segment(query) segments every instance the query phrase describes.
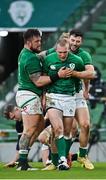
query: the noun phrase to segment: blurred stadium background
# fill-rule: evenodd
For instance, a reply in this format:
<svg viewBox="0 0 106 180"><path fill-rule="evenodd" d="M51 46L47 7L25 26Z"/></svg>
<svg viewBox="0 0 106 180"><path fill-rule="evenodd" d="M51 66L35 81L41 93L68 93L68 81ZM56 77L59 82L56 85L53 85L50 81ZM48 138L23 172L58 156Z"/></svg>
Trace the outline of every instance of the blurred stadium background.
<svg viewBox="0 0 106 180"><path fill-rule="evenodd" d="M22 37L24 31L28 28L39 28L43 33L42 50L50 48L54 45L56 41L62 32L67 32L73 28L81 29L85 34L83 48L91 53L96 70L97 74L96 80L91 83L89 107L90 111L91 119L91 132L89 152L92 161L106 161L106 0L57 0L50 1L48 0L43 1L41 0L4 0L0 2L0 162L6 162L12 159L13 154L15 151L15 144L17 139L17 135L15 129L15 125L13 121L7 121L3 116L3 109L6 104L11 103L15 103L15 94L17 90L17 58L19 53L23 46L23 42ZM34 146L30 154L30 159L33 161L39 161L40 157L39 151L41 146L37 141ZM73 148L75 152L78 146L77 142ZM8 149L6 148L8 142Z"/></svg>

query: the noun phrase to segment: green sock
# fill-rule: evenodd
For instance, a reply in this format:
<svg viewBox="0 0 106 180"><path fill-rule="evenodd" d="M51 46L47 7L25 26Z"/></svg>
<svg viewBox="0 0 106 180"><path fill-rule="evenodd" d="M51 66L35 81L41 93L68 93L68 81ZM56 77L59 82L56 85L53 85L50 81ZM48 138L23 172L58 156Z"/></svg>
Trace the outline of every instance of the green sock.
<svg viewBox="0 0 106 180"><path fill-rule="evenodd" d="M68 156L70 148L72 144L72 143L71 139L65 139L66 147L66 158Z"/></svg>
<svg viewBox="0 0 106 180"><path fill-rule="evenodd" d="M65 153L66 149L66 145L65 142L64 137L60 137L62 138L58 138L55 140L58 152L59 159L61 156L67 157L66 156L66 151Z"/></svg>
<svg viewBox="0 0 106 180"><path fill-rule="evenodd" d="M84 148L81 148L80 146L79 151L79 157L85 157L87 155L88 149Z"/></svg>
<svg viewBox="0 0 106 180"><path fill-rule="evenodd" d="M22 162L27 162L28 150L19 150L19 161Z"/></svg>
<svg viewBox="0 0 106 180"><path fill-rule="evenodd" d="M51 153L51 158L52 162L56 167L58 165L58 161L59 157L58 159L58 153Z"/></svg>

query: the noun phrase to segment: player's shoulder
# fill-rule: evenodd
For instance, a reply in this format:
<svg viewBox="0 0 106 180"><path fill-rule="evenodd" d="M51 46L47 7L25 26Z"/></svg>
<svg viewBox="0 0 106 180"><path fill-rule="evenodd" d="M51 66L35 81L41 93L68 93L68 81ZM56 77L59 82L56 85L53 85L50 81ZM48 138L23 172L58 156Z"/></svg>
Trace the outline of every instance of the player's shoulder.
<svg viewBox="0 0 106 180"><path fill-rule="evenodd" d="M56 52L56 49L54 47L49 49L46 51L46 56L55 52Z"/></svg>
<svg viewBox="0 0 106 180"><path fill-rule="evenodd" d="M69 53L69 55L71 59L79 61L82 60L81 57L76 54L72 53Z"/></svg>
<svg viewBox="0 0 106 180"><path fill-rule="evenodd" d="M47 59L51 59L51 58L56 56L56 54L58 53L54 52L50 54L49 54L44 58Z"/></svg>
<svg viewBox="0 0 106 180"><path fill-rule="evenodd" d="M79 53L83 55L90 56L91 56L89 52L82 48L79 48Z"/></svg>

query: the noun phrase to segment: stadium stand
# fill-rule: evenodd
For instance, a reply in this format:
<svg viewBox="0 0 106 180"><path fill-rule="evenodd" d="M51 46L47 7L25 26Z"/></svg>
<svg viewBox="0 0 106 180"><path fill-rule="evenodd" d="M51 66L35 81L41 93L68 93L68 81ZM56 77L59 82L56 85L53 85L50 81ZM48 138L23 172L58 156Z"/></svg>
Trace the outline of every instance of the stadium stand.
<svg viewBox="0 0 106 180"><path fill-rule="evenodd" d="M106 23L106 16L105 15L101 15L99 18L98 22L101 23Z"/></svg>
<svg viewBox="0 0 106 180"><path fill-rule="evenodd" d="M102 46L105 47L106 47L106 40L105 38L102 42Z"/></svg>
<svg viewBox="0 0 106 180"><path fill-rule="evenodd" d="M85 39L89 39L96 40L99 42L97 43L101 43L103 40L105 36L104 37L104 33L100 32L92 31L88 31L85 35Z"/></svg>
<svg viewBox="0 0 106 180"><path fill-rule="evenodd" d="M46 45L44 41L43 45L43 49L47 49L52 47L52 45L53 47L55 43L58 38L62 32L66 32L70 30L68 29L74 28L75 24L81 20L81 18L85 16L85 15L89 15L90 14L90 10L96 5L99 0L87 0L89 1L84 0L83 2L80 2L79 6L76 6L76 7L70 14L63 22L55 33L51 34L46 41Z"/></svg>
<svg viewBox="0 0 106 180"><path fill-rule="evenodd" d="M14 131L15 127L15 122L13 121L9 121L3 117L3 107L8 103L14 103L14 98L17 88L16 83L17 85L17 69L15 72L10 74L10 75L0 86L0 142L9 141L16 141L17 137L17 134L15 130Z"/></svg>
<svg viewBox="0 0 106 180"><path fill-rule="evenodd" d="M98 23L94 23L92 27L92 32L93 30L96 31L103 32L105 35L106 38L106 24L97 22Z"/></svg>
<svg viewBox="0 0 106 180"><path fill-rule="evenodd" d="M83 44L82 47L86 47L90 49L92 53L94 53L96 49L99 45L97 41L98 40L89 39L85 39Z"/></svg>
<svg viewBox="0 0 106 180"><path fill-rule="evenodd" d="M106 47L100 46L102 47L97 48L96 50L96 54L99 54L106 55Z"/></svg>
<svg viewBox="0 0 106 180"><path fill-rule="evenodd" d="M101 64L103 67L104 70L106 67L106 56L104 55L99 54L101 55L99 55L98 53L97 55L93 55L93 61L94 61Z"/></svg>

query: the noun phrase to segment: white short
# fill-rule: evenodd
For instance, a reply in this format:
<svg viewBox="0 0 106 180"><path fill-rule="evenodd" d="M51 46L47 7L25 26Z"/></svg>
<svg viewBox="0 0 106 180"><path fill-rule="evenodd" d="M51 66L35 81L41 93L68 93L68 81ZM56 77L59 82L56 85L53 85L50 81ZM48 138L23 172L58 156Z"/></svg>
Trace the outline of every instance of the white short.
<svg viewBox="0 0 106 180"><path fill-rule="evenodd" d="M50 93L48 94L47 92L46 97L46 107L47 109L52 108L54 108L59 110L63 112L63 116L69 116L73 117L75 114L76 104L75 100L75 96L66 95L62 94L58 94Z"/></svg>
<svg viewBox="0 0 106 180"><path fill-rule="evenodd" d="M49 146L44 144L43 143L41 149L42 151L45 150L49 150Z"/></svg>
<svg viewBox="0 0 106 180"><path fill-rule="evenodd" d="M16 97L16 102L18 106L22 109L22 114L42 114L42 109L40 97L36 94L32 92L25 90L21 90L17 92Z"/></svg>
<svg viewBox="0 0 106 180"><path fill-rule="evenodd" d="M87 108L87 103L84 97L83 96L83 90L79 90L81 91L78 93L76 93L76 100L75 98L76 102L76 109L81 108Z"/></svg>

